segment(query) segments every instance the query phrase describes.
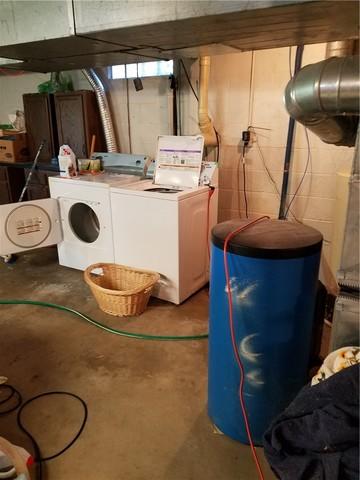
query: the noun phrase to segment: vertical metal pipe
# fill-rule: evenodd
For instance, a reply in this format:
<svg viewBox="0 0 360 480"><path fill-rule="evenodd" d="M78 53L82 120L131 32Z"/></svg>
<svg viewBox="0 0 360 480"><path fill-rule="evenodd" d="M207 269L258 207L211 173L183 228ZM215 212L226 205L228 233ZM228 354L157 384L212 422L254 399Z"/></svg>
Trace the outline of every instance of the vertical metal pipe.
<svg viewBox="0 0 360 480"><path fill-rule="evenodd" d="M176 76L173 74L169 76L170 82L170 88L172 91L172 123L173 135L178 135L178 121L177 100L177 80Z"/></svg>
<svg viewBox="0 0 360 480"><path fill-rule="evenodd" d="M282 186L280 202L279 214L278 219L286 219L286 204L289 180L290 166L292 151L294 136L295 121L291 116L289 120L288 129L286 147L284 161L284 170ZM297 46L295 61L294 75L300 70L301 66L304 45Z"/></svg>

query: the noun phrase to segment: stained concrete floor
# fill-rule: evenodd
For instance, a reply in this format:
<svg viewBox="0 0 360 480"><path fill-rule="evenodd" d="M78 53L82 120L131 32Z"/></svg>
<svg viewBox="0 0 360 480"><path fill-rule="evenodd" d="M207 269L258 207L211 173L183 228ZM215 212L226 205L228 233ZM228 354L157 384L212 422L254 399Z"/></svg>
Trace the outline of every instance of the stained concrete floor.
<svg viewBox="0 0 360 480"><path fill-rule="evenodd" d="M100 330L66 313L32 306L0 306L0 375L7 375L10 383L22 392L24 399L49 390L66 390L76 393L86 400L89 410L88 422L82 436L74 446L62 456L48 463L46 477L50 480L80 479L97 480L249 480L257 479L249 448L215 432L207 416L207 341L175 342L141 341L119 337ZM20 255L14 265L0 264L0 298L11 298L47 301L72 307L114 327L151 333L191 334L207 331L208 303L207 290L202 290L179 307L153 299L142 317L125 319L114 318L103 313L99 310L79 271L58 266L55 247ZM54 397L41 399L24 412L24 422L38 440L45 456L59 449L75 434L80 421L81 409L74 400ZM29 442L17 428L15 413L0 418L0 435L15 443L30 448ZM274 479L260 449L260 456L268 479Z"/></svg>

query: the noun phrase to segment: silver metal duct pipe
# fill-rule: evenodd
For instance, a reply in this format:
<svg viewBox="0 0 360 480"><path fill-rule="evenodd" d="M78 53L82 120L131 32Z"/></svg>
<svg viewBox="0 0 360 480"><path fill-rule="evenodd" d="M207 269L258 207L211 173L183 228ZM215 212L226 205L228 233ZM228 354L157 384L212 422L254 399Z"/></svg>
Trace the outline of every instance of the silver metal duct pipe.
<svg viewBox="0 0 360 480"><path fill-rule="evenodd" d="M106 145L108 152L118 152L118 147L116 139L110 110L104 87L102 82L95 70L91 68L92 69L83 69L82 72L87 79L91 85L95 92L99 108L99 110L103 127Z"/></svg>
<svg viewBox="0 0 360 480"><path fill-rule="evenodd" d="M295 119L321 138L326 143L348 146L355 145L359 111L359 91L360 87L359 68L359 56L349 56L347 57L332 57L320 62L305 66L289 81L285 91L285 102L288 113Z"/></svg>

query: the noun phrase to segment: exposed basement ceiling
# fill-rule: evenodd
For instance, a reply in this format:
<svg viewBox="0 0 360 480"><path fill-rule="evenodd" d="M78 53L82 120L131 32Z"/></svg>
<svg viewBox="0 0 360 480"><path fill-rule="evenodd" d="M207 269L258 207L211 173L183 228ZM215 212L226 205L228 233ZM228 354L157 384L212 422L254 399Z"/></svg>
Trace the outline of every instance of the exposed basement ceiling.
<svg viewBox="0 0 360 480"><path fill-rule="evenodd" d="M55 0L51 2L0 0L0 53L2 67L41 72L93 67L158 59L168 59L176 57L195 57L206 54L215 54L325 42L358 37L359 5L357 1L311 1L307 0L257 1L234 0L228 1L190 1L184 2L176 0L168 2L141 0L136 2L122 1L107 1ZM22 62L13 63L14 59Z"/></svg>

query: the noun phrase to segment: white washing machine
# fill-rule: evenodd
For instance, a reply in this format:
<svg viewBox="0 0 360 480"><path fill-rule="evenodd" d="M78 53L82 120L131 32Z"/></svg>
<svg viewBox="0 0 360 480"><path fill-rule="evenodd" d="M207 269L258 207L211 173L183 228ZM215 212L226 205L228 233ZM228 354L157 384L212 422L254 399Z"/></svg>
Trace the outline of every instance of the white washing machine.
<svg viewBox="0 0 360 480"><path fill-rule="evenodd" d="M158 142L154 180L146 180L130 185L110 188L115 260L116 263L157 271L162 276L152 295L178 305L208 282L208 259L207 244L209 231L216 222L217 202L215 197L209 202L211 190L208 186L199 186L199 181L203 149L203 136L184 137L160 136Z"/></svg>
<svg viewBox="0 0 360 480"><path fill-rule="evenodd" d="M123 185L138 181L140 176L132 175L102 174L97 176L88 175L71 179L59 177L49 177L49 184L52 198L26 202L9 204L0 206L0 220L3 228L0 234L0 255L6 255L56 244L58 249L59 263L64 266L83 270L92 263L101 262L114 262L114 253L112 223L110 207L110 187Z"/></svg>

